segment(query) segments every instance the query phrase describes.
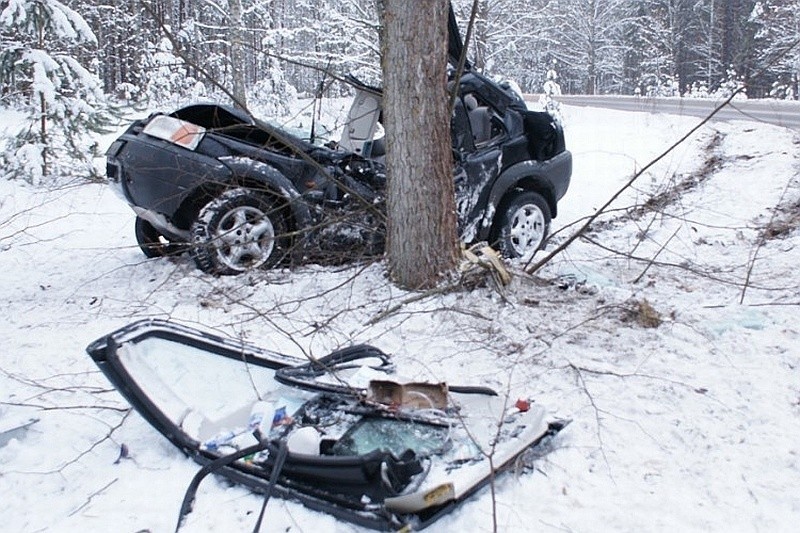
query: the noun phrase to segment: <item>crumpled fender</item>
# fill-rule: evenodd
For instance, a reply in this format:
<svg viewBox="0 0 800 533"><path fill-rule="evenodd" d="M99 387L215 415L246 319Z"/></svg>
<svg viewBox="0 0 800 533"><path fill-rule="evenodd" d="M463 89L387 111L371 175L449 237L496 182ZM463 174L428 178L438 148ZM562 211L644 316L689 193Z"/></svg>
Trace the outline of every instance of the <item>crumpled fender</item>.
<svg viewBox="0 0 800 533"><path fill-rule="evenodd" d="M286 200L298 229L306 228L312 224L312 216L308 205L301 198L300 194L290 180L271 165L245 157L237 156L219 157L220 162L230 169L231 179L232 184L236 183L242 186L241 181L250 182L254 181L262 184L282 198Z"/></svg>
<svg viewBox="0 0 800 533"><path fill-rule="evenodd" d="M545 198L551 211L552 219L557 216L557 201L565 194L570 182L572 166L572 157L570 151L565 151L548 160L544 161L527 160L517 163L505 170L497 179L492 187L488 202L487 217L493 217L501 201L508 191L524 182L524 189L537 191ZM482 227L487 228L491 226L491 220L485 220Z"/></svg>

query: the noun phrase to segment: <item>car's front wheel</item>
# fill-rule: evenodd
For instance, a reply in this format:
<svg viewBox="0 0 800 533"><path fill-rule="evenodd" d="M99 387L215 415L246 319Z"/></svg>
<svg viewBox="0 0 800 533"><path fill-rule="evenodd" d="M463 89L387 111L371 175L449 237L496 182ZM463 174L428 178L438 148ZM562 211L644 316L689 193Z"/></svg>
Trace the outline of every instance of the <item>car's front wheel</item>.
<svg viewBox="0 0 800 533"><path fill-rule="evenodd" d="M286 230L287 226L284 214L278 207L272 196L245 188L237 188L225 192L204 206L192 226L193 245L191 252L197 266L205 272L223 275L237 274L257 268L268 268L278 263L286 252L287 244Z"/></svg>
<svg viewBox="0 0 800 533"><path fill-rule="evenodd" d="M498 225L495 232L496 245L504 255L511 258L530 257L537 251L542 248L548 235L551 219L551 213L547 202L540 194L530 191L524 191L516 194L503 204L498 214Z"/></svg>
<svg viewBox="0 0 800 533"><path fill-rule="evenodd" d="M135 234L139 247L146 257L153 258L182 254L186 249L186 244L172 241L162 234L159 230L146 220L137 216L135 223Z"/></svg>

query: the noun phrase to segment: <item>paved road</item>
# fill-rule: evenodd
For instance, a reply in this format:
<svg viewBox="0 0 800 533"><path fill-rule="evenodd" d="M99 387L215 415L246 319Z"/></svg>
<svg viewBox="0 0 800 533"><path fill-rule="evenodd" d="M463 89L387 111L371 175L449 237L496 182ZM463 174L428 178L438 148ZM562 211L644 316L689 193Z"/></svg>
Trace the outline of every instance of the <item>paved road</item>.
<svg viewBox="0 0 800 533"><path fill-rule="evenodd" d="M707 116L722 102L711 99L676 98L659 98L624 96L608 96L562 95L556 99L567 105L608 108L626 111L631 111L672 114L694 116L702 118ZM752 120L800 130L800 101L752 100L735 100L716 114L713 120ZM526 101L537 102L539 95L526 95Z"/></svg>

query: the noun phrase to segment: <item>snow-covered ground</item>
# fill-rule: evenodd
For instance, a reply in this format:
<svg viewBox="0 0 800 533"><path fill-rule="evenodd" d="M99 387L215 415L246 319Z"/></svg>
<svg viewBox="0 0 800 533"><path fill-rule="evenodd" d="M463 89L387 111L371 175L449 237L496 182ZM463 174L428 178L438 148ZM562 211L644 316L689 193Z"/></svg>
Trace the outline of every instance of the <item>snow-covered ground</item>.
<svg viewBox="0 0 800 533"><path fill-rule="evenodd" d="M83 352L89 341L137 319L154 316L209 329L290 354L320 356L341 345L367 341L392 354L403 373L421 379L486 385L545 404L553 415L574 420L529 471L505 475L496 483L499 531L796 531L800 522L800 274L800 158L800 133L754 123L739 122L708 125L648 172L615 204L616 209L533 277L518 274L503 297L491 288L427 297L369 326L370 319L410 296L387 282L381 263L337 268L312 266L217 279L196 271L188 258L146 260L135 246L132 211L103 185L75 184L48 191L0 180L0 288L6 301L0 322L0 430L33 417L39 420L0 448L0 517L3 531L173 531L184 490L198 467L134 413ZM573 222L594 212L632 175L692 127L696 119L566 107L567 142L576 159L571 189L560 205L556 242L568 236ZM239 531L252 529L262 499L212 476L202 484L184 531ZM290 502L272 499L263 531L351 531L357 528ZM492 503L488 489L431 528L436 531L491 531Z"/></svg>

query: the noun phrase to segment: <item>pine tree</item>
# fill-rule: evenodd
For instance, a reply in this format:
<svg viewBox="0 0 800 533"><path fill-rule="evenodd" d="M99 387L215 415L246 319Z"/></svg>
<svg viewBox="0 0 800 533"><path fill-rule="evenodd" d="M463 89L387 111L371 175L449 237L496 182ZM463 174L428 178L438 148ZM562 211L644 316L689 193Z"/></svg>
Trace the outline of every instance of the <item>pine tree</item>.
<svg viewBox="0 0 800 533"><path fill-rule="evenodd" d="M180 54L174 52L172 42L166 37L156 44L148 45L148 53L143 57L142 90L141 99L145 100L151 108L170 108L196 101L205 97L208 91L206 85L192 76L189 68Z"/></svg>
<svg viewBox="0 0 800 533"><path fill-rule="evenodd" d="M775 98L796 100L800 98L800 0L770 0L757 3L750 17L757 29L755 38L758 48L757 67L768 71L763 80L761 90L767 95Z"/></svg>
<svg viewBox="0 0 800 533"><path fill-rule="evenodd" d="M104 91L110 97L126 102L135 102L142 98L145 85L146 63L150 56L149 52L161 38L160 28L139 0L76 0L71 5L80 12L91 28L98 40L97 50L88 50L89 54L80 54L88 60L96 60L98 64L98 74L102 80Z"/></svg>
<svg viewBox="0 0 800 533"><path fill-rule="evenodd" d="M106 106L99 79L74 57L80 47L95 45L97 40L86 22L78 13L56 0L9 0L2 3L0 17L0 81L6 100L4 104L23 112L25 122L0 153L0 167L7 178L22 178L35 183L60 175L79 174L94 177L91 159L97 150L86 135L88 129L99 128L105 121Z"/></svg>

